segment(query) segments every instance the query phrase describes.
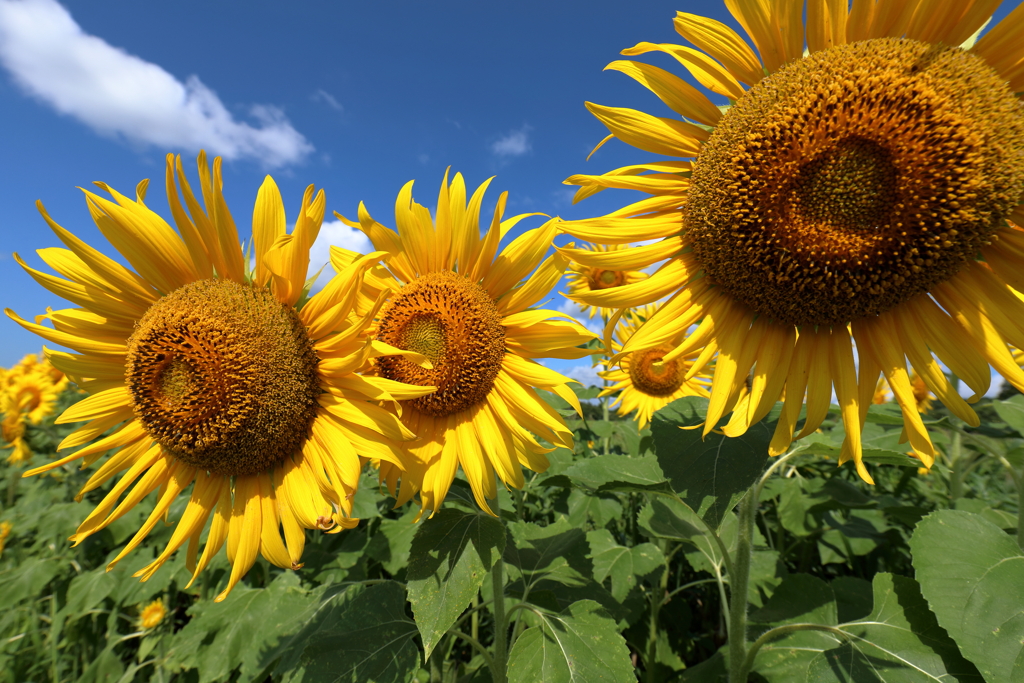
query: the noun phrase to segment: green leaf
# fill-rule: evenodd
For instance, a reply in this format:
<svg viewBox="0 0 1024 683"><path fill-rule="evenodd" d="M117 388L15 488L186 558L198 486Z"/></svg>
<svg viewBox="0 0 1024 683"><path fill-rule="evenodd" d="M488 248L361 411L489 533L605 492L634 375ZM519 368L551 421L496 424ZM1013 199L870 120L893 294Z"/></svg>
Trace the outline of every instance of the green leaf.
<svg viewBox="0 0 1024 683"><path fill-rule="evenodd" d="M321 589L312 592L301 587L295 572L281 573L267 588L256 589L243 584L237 585L223 602L204 601L196 603L188 610L192 620L172 639L166 667L170 670L198 668L200 683L224 679L240 666L242 681L256 678L268 665L261 653L272 648L306 623L320 602Z"/></svg>
<svg viewBox="0 0 1024 683"><path fill-rule="evenodd" d="M794 623L816 623L828 626L838 626L837 607L834 594L828 584L816 577L806 574L793 574L786 577L778 587L763 608L752 613L749 617L754 637L772 627ZM818 653L833 648L837 642L835 635L822 631L797 631L765 645L760 649L754 663L754 670L771 682L803 681L810 662Z"/></svg>
<svg viewBox="0 0 1024 683"><path fill-rule="evenodd" d="M838 617L841 622L853 621L864 618L871 613L873 597L871 583L863 579L850 576L841 576L832 580L829 585L835 595L838 612Z"/></svg>
<svg viewBox="0 0 1024 683"><path fill-rule="evenodd" d="M36 557L27 560L17 567L0 573L0 593L3 597L4 604L9 606L29 597L39 595L48 583L60 572L63 563L60 559L54 558L41 559Z"/></svg>
<svg viewBox="0 0 1024 683"><path fill-rule="evenodd" d="M399 583L391 581L367 587L356 585L329 595L320 605L302 629L281 649L283 654L274 674L282 675L282 683L408 683L419 669L420 654L414 639L417 634L416 624L407 617L405 610L405 592Z"/></svg>
<svg viewBox="0 0 1024 683"><path fill-rule="evenodd" d="M501 556L506 544L504 527L500 521L484 514L467 512L453 508L445 508L419 527L412 542L407 573L409 597L427 656L470 603L496 560Z"/></svg>
<svg viewBox="0 0 1024 683"><path fill-rule="evenodd" d="M993 400L991 404L999 416L1008 426L1016 431L1022 436L1024 436L1024 396L1020 395L1016 395L1009 399L1004 401Z"/></svg>
<svg viewBox="0 0 1024 683"><path fill-rule="evenodd" d="M581 461L566 470L565 474L576 483L597 491L656 491L671 492L671 488L666 479L656 458L650 456L634 457L619 455L602 455Z"/></svg>
<svg viewBox="0 0 1024 683"><path fill-rule="evenodd" d="M600 528L613 521L621 518L623 510L622 505L613 493L598 493L574 489L569 493L568 502L568 519L571 525L579 527L586 527L589 520L593 520L595 526Z"/></svg>
<svg viewBox="0 0 1024 683"><path fill-rule="evenodd" d="M511 578L521 575L525 581L536 581L547 578L570 586L582 586L593 573L593 564L587 556L589 549L584 531L573 526L563 517L546 526L525 522L516 522L508 525L510 540L505 549L504 557Z"/></svg>
<svg viewBox="0 0 1024 683"><path fill-rule="evenodd" d="M632 547L627 547L617 544L608 529L601 529L586 533L590 546L594 569L594 579L600 583L610 578L612 586L611 593L620 603L636 585L638 578L642 578L664 567L665 559L660 549L651 543L645 543Z"/></svg>
<svg viewBox="0 0 1024 683"><path fill-rule="evenodd" d="M419 527L414 521L419 511L417 507L410 507L399 519L386 518L381 520L377 533L373 536L367 548L367 552L375 559L381 562L385 570L394 577L406 568L408 561L413 539Z"/></svg>
<svg viewBox="0 0 1024 683"><path fill-rule="evenodd" d="M679 679L683 683L726 683L728 676L726 660L727 645L717 651L708 659L683 671Z"/></svg>
<svg viewBox="0 0 1024 683"><path fill-rule="evenodd" d="M936 621L914 580L879 572L873 582L874 609L866 618L837 626L842 638L835 647L818 654L809 664L806 680L810 683L915 683L927 681L943 681L980 682L981 678L975 667L961 656L955 644Z"/></svg>
<svg viewBox="0 0 1024 683"><path fill-rule="evenodd" d="M541 625L526 629L516 641L509 655L508 674L509 683L591 683L599 681L610 683L635 683L636 677L625 640L618 632L616 624L596 602L584 600L575 603L560 614L541 614Z"/></svg>
<svg viewBox="0 0 1024 683"><path fill-rule="evenodd" d="M693 543L695 538L704 534L704 525L696 513L683 503L667 497L656 497L643 507L638 516L638 524L649 536Z"/></svg>
<svg viewBox="0 0 1024 683"><path fill-rule="evenodd" d="M653 417L652 428L657 459L673 488L683 500L716 529L763 471L768 458L768 448L773 430L766 421L751 426L743 436L729 438L719 433L712 432L702 439L702 429L683 429L679 428L703 424L709 400L699 397L686 397L677 400L658 411Z"/></svg>
<svg viewBox="0 0 1024 683"><path fill-rule="evenodd" d="M923 592L939 621L967 657L977 665L986 681L1004 683L1024 680L1024 649L1024 555L1013 538L980 516L957 510L945 510L930 514L920 521L910 542L915 572Z"/></svg>
<svg viewBox="0 0 1024 683"><path fill-rule="evenodd" d="M114 652L115 643L111 643L92 660L83 672L77 683L111 683L120 679L126 670L118 654Z"/></svg>
<svg viewBox="0 0 1024 683"><path fill-rule="evenodd" d="M905 453L889 449L864 447L862 451L862 456L865 461L873 463L916 468L920 467L921 462ZM801 453L825 456L838 460L841 453L841 447L816 441L805 444L798 442L798 448ZM902 424L902 417L899 422ZM885 424L890 424L886 420Z"/></svg>

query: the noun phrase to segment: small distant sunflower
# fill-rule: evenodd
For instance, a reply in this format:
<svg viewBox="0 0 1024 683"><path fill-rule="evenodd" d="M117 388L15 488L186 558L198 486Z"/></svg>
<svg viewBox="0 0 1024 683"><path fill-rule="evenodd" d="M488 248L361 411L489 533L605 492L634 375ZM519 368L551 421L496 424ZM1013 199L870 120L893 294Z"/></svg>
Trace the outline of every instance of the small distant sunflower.
<svg viewBox="0 0 1024 683"><path fill-rule="evenodd" d="M37 204L45 220L68 249L41 249L39 255L66 280L23 266L40 285L80 306L47 313L53 328L25 321L8 309L7 314L25 328L78 353L47 351L48 360L91 394L58 417L60 423L88 421L59 444L62 450L93 443L45 466L28 471L26 477L82 458L87 466L111 450L111 454L80 491L79 499L121 472L125 473L71 537L76 544L110 524L155 490L158 502L149 517L110 567L138 545L191 485L189 500L164 552L136 574L146 580L187 541L187 565L196 577L226 542L232 570L222 600L260 555L281 567L300 567L305 528L337 531L357 523L349 516L363 458L382 459L400 468L401 450L394 444L413 435L375 401L418 397L430 390L353 374L374 356L398 351L371 340L364 332L370 320L350 319L349 312L364 273L382 254L371 254L335 276L318 294L308 299L304 289L310 249L321 227L325 203L323 191L307 188L293 232L287 233L284 207L276 184L268 175L258 193L253 216L254 270L247 272L235 225L223 198L219 157L211 172L202 153L198 163L204 209L186 181L180 158L167 157L166 189L177 232L144 204L147 180L139 184L135 201L98 182L114 201L86 191L87 206L97 226L135 270L124 268L60 226ZM200 539L209 521L209 533L197 562Z"/></svg>
<svg viewBox="0 0 1024 683"><path fill-rule="evenodd" d="M591 353L578 347L595 337L576 321L563 318L557 311L531 309L562 277L568 261L558 253L545 258L559 227L555 220L523 233L499 252L500 239L527 214L502 220L507 194L500 195L489 229L480 237L479 214L488 180L466 202L466 184L459 173L450 182L446 174L441 186L435 215L412 199L412 181L401 189L395 207L397 232L378 224L360 203L357 223L335 214L348 225L361 229L378 249L391 255L387 262L395 290L377 315L376 332L378 341L425 355L433 365L430 370L398 357L377 358L376 371L383 379L417 385L437 385L437 392L401 402L401 420L419 439L405 444L408 468L397 495L400 505L419 492L423 510L439 510L460 465L481 508L490 511L486 500L496 498L495 473L509 486L523 487L521 465L538 472L547 469L546 448L534 438L533 433L553 444L572 448L572 434L559 414L535 391L539 388L556 393L580 411L579 401L568 386L570 379L533 361L538 358L576 359ZM399 474L390 462L382 465L381 475L394 492Z"/></svg>
<svg viewBox="0 0 1024 683"><path fill-rule="evenodd" d="M139 621L141 627L146 630L153 629L161 623L167 614L167 610L163 600L156 600L145 605L140 612Z"/></svg>
<svg viewBox="0 0 1024 683"><path fill-rule="evenodd" d="M600 245L584 244L579 251L592 252L583 260L587 263L577 262L570 263L570 272L567 276L567 287L571 296L610 289L639 282L647 278L647 274L641 271L618 268L606 268L601 266L604 260L617 257L614 253L622 249L622 245ZM605 321L617 311L614 307L596 306L580 303L581 311L588 314L591 319L597 312Z"/></svg>
<svg viewBox="0 0 1024 683"><path fill-rule="evenodd" d="M1007 345L1024 346L1024 304L1013 291L1024 291L1024 231L1007 221L1024 220L1024 109L1017 93L1024 92L1024 7L1019 7L968 49L956 48L982 28L994 3L959 3L931 0L856 2L808 1L804 24L804 0L769 3L730 2L726 5L756 45L757 53L733 30L718 21L681 12L674 28L698 48L645 42L622 52L630 56L659 51L672 56L709 90L734 102L725 112L676 75L641 62L617 61L608 65L645 85L679 116L664 119L634 110L587 104L616 139L670 159L568 178L585 195L606 187L636 189L652 196L603 217L566 223L564 230L580 239L619 244L656 239L661 242L621 252L621 261L636 269L669 258L649 280L615 290L576 296L582 304L628 307L672 297L623 347L622 355L656 347L698 324L697 330L663 358L670 360L703 348L717 354L705 434L736 406L749 380L749 410L732 422L740 434L784 395L784 406L769 452L777 455L789 448L806 395L807 419L797 438L815 431L826 416L834 387L847 433L840 461L854 460L861 478L872 481L862 461L861 430L880 373L895 393L914 454L930 467L936 453L918 412L907 368L908 360L930 390L959 417L975 426L979 419L944 376L940 360L981 397L989 385L990 364L1017 388L1024 388L1024 371L1013 361ZM564 250L574 260L587 257Z"/></svg>
<svg viewBox="0 0 1024 683"><path fill-rule="evenodd" d="M12 522L4 520L6 521L0 522L0 555L2 555L7 540L11 534L13 527Z"/></svg>
<svg viewBox="0 0 1024 683"><path fill-rule="evenodd" d="M670 344L630 353L621 357L618 367L606 360L605 365L613 365L610 369L598 372L599 376L612 384L599 393L599 398L620 392L611 407L617 409L619 416L635 412L639 428L643 429L656 411L675 400L687 396L698 396L709 397L710 375L705 373L688 374L697 358L697 353L665 362L663 357L675 347ZM646 306L639 310L627 313L617 325L612 341L613 352L618 352L639 327L657 311L656 306Z"/></svg>
<svg viewBox="0 0 1024 683"><path fill-rule="evenodd" d="M919 375L915 372L911 372L910 377L910 381L912 392L918 412L924 414L931 410L933 400L934 396L929 389L927 382Z"/></svg>
<svg viewBox="0 0 1024 683"><path fill-rule="evenodd" d="M871 403L875 405L883 404L889 401L892 396L884 379L885 378L879 378L876 384L876 388L872 397Z"/></svg>
<svg viewBox="0 0 1024 683"><path fill-rule="evenodd" d="M38 425L44 417L51 414L61 393L68 386L68 379L45 360L40 362L35 354L29 354L10 370L6 370L0 380L0 436L13 447L7 461L14 466L30 460L32 453L24 437L26 424Z"/></svg>

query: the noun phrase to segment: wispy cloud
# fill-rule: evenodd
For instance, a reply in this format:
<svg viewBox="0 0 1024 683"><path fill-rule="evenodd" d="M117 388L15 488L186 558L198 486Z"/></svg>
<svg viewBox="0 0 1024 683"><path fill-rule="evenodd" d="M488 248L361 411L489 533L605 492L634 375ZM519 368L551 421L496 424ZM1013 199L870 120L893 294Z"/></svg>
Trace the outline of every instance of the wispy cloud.
<svg viewBox="0 0 1024 683"><path fill-rule="evenodd" d="M336 111L340 112L344 112L344 107L333 95L322 89L317 89L310 98L315 102L323 102Z"/></svg>
<svg viewBox="0 0 1024 683"><path fill-rule="evenodd" d="M248 110L253 124L236 120L215 93L192 74L183 83L164 69L84 32L64 7L54 0L0 0L0 61L22 89L59 112L77 119L101 134L141 144L195 151L201 148L229 159L252 158L271 168L296 163L313 150L312 145L294 129L280 109L267 105L254 105Z"/></svg>
<svg viewBox="0 0 1024 683"><path fill-rule="evenodd" d="M598 369L589 365L578 365L562 371L562 374L572 379L579 381L584 387L593 386L602 386L603 381L597 374Z"/></svg>
<svg viewBox="0 0 1024 683"><path fill-rule="evenodd" d="M310 262L307 278L313 276L327 263L311 290L316 291L323 287L335 273L330 264L330 246L337 246L363 254L373 251L373 245L362 231L352 228L337 220L331 220L323 223L317 238L310 250Z"/></svg>
<svg viewBox="0 0 1024 683"><path fill-rule="evenodd" d="M512 131L501 137L491 145L491 151L496 155L500 157L514 157L521 156L531 151L532 145L529 139L529 132L533 129L528 124L524 124L521 128Z"/></svg>
<svg viewBox="0 0 1024 683"><path fill-rule="evenodd" d="M550 306L555 310L575 319L583 325L590 331L599 336L603 335L604 327L604 320L596 314L594 318L588 317L590 312L584 313L580 305L572 301L561 294L557 294L552 304L558 304Z"/></svg>

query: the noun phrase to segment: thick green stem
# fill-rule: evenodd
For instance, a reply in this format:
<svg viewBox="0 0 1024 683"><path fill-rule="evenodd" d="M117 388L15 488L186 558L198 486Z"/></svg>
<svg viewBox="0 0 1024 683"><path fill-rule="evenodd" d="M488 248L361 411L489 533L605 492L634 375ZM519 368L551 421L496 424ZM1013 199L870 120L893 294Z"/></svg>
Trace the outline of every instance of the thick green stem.
<svg viewBox="0 0 1024 683"><path fill-rule="evenodd" d="M666 552L667 542L660 539L659 546L666 559L659 586L659 590L651 599L651 611L649 627L647 654L645 660L645 667L646 671L645 678L646 683L654 683L657 679L655 665L656 660L660 609L666 603L668 595L668 584L670 577L670 564L668 558L672 556Z"/></svg>
<svg viewBox="0 0 1024 683"><path fill-rule="evenodd" d="M1018 495L1018 512L1017 539L1018 547L1024 550L1024 473L1018 473L1010 462L1005 457L1001 455L997 457L1009 473L1017 489Z"/></svg>
<svg viewBox="0 0 1024 683"><path fill-rule="evenodd" d="M1024 486L1020 486L1018 482L1018 513L1017 536L1017 542L1019 547L1024 551Z"/></svg>
<svg viewBox="0 0 1024 683"><path fill-rule="evenodd" d="M747 627L747 596L753 547L753 530L758 503L757 496L760 486L753 486L739 502L738 517L739 524L736 551L733 556L732 573L729 577L730 589L730 604L728 633L729 651L729 683L744 683L747 678L747 672L744 668L747 651L746 633Z"/></svg>
<svg viewBox="0 0 1024 683"><path fill-rule="evenodd" d="M949 496L952 503L962 497L963 493L963 480L965 476L964 468L965 464L962 455L962 435L959 430L955 430L952 435L950 454L951 463L950 484Z"/></svg>
<svg viewBox="0 0 1024 683"><path fill-rule="evenodd" d="M491 570L493 600L491 604L494 621L493 657L490 665L493 683L507 683L508 637L508 622L505 610L504 595L504 571L503 560L499 554ZM501 521L500 498L496 498L491 504L496 515Z"/></svg>
<svg viewBox="0 0 1024 683"><path fill-rule="evenodd" d="M603 419L606 423L609 419L609 403L611 400L611 396L606 396L601 399ZM603 439L603 455L608 455L610 448L610 437L606 435ZM604 386L606 389L608 385L608 380L603 380Z"/></svg>
<svg viewBox="0 0 1024 683"><path fill-rule="evenodd" d="M770 476L799 452L791 451L776 460L747 492L740 501L738 507L738 536L736 550L733 556L729 576L730 594L728 636L729 648L729 683L746 683L752 658L748 658L748 652L746 636L747 624L747 597L753 550L754 529L761 491Z"/></svg>

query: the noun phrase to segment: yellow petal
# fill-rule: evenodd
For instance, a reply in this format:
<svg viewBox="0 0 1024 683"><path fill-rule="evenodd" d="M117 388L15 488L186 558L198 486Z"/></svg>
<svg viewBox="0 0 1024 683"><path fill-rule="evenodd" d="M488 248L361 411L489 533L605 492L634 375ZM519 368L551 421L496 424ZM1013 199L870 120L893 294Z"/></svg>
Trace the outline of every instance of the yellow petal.
<svg viewBox="0 0 1024 683"><path fill-rule="evenodd" d="M721 111L698 90L673 74L654 66L634 61L618 60L609 64L605 69L619 71L629 76L649 89L671 109L682 116L710 126L716 125L721 118ZM697 138L706 141L708 134Z"/></svg>
<svg viewBox="0 0 1024 683"><path fill-rule="evenodd" d="M761 80L764 74L763 68L753 51L741 37L729 27L713 19L683 12L677 12L674 25L677 32L700 49L721 63L740 81L752 86ZM703 121L709 125L717 124L717 120L709 122Z"/></svg>
<svg viewBox="0 0 1024 683"><path fill-rule="evenodd" d="M729 71L705 53L683 46L672 44L657 44L646 42L642 42L631 48L622 51L622 55L633 56L653 51L661 51L671 55L690 72L693 77L703 86L716 93L732 100L737 100L745 93L744 89Z"/></svg>
<svg viewBox="0 0 1024 683"><path fill-rule="evenodd" d="M609 107L586 102L587 109L596 117L619 139L626 143L644 151L671 156L696 157L701 150L700 137L694 134L692 130L695 126L679 121L657 117L632 109Z"/></svg>

